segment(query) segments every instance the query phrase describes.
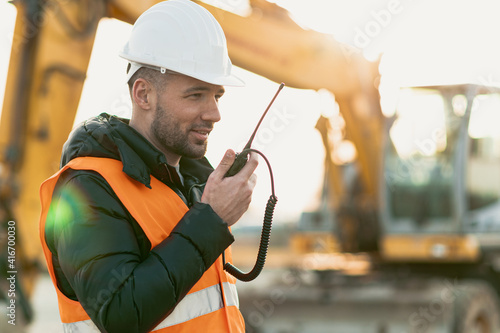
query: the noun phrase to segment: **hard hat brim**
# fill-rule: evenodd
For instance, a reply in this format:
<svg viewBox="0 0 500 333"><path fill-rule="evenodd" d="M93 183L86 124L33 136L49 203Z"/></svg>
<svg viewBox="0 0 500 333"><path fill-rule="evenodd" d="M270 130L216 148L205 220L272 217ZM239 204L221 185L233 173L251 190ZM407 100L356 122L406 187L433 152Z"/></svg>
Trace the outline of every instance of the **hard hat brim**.
<svg viewBox="0 0 500 333"><path fill-rule="evenodd" d="M217 85L239 87L245 86L245 82L233 74L223 76L201 75L190 75L186 73L175 71L177 73L195 78L196 79L212 84ZM153 66L131 61L129 70L127 74L126 81L128 83L133 75L141 68L144 67L151 68L160 71L162 67L158 66Z"/></svg>
<svg viewBox="0 0 500 333"><path fill-rule="evenodd" d="M216 85L228 86L237 87L241 87L245 86L245 82L233 74L227 76L214 77L206 78L201 77L197 77L191 76L199 80Z"/></svg>

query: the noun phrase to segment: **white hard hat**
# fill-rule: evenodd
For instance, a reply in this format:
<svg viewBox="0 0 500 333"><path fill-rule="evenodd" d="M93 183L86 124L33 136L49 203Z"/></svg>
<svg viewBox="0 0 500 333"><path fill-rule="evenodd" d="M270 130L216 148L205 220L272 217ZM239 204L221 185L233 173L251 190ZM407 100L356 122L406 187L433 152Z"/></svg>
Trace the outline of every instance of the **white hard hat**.
<svg viewBox="0 0 500 333"><path fill-rule="evenodd" d="M228 55L225 35L220 25L208 10L188 0L170 0L156 4L143 13L135 23L128 41L119 55L130 62L127 82L140 67L148 67L157 69L164 73L168 70L180 73L212 84L232 86L243 86L244 82L235 76L231 74L232 65Z"/></svg>

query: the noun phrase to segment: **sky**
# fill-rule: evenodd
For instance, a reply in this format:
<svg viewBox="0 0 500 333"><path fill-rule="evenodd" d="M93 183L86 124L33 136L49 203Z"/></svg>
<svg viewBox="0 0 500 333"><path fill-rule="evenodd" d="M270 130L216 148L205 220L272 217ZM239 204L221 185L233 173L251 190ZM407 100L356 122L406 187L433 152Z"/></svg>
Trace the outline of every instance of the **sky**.
<svg viewBox="0 0 500 333"><path fill-rule="evenodd" d="M381 92L384 112L390 114L395 89L400 86L468 82L500 86L500 2L492 0L463 1L365 0L349 1L327 0L311 0L307 1L277 0L276 3L288 9L291 15L302 27L333 35L339 41L354 47L371 60L381 57L380 71L382 75ZM319 135L314 128L317 119L323 111L335 108L333 98L322 92L285 88L279 96L263 124L253 146L263 151L272 163L276 185L276 193L279 199L275 216L277 221L295 222L303 211L315 208L322 179L323 149ZM127 39L130 25L111 19L103 19L100 24L75 123L102 112L107 112L125 117L130 115L130 104L125 82L125 62L116 55ZM239 151L248 139L260 116L276 91L279 84L236 67L234 72L246 82L245 88L226 88L226 93L220 103L222 118L210 136L207 156L215 167L228 147ZM2 101L15 16L15 8L4 0L0 0L0 101ZM270 193L268 172L262 159L257 172L259 181L251 208L245 223L259 224L265 203ZM242 0L206 0L211 3L243 14L248 8L247 2Z"/></svg>

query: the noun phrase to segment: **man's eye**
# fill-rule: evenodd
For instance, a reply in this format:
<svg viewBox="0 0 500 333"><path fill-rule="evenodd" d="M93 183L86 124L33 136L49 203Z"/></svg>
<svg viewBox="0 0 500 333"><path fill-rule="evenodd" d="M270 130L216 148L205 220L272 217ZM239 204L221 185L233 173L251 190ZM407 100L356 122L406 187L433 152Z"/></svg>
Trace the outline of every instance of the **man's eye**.
<svg viewBox="0 0 500 333"><path fill-rule="evenodd" d="M195 99L197 99L201 97L203 95L200 93L196 93L188 95L188 98Z"/></svg>

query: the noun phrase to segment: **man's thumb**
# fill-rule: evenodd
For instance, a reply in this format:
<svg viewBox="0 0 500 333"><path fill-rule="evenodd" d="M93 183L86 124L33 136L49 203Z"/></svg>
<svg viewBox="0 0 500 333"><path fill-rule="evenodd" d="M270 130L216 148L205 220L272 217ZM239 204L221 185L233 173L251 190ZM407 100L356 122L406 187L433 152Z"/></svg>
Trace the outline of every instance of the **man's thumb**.
<svg viewBox="0 0 500 333"><path fill-rule="evenodd" d="M232 149L228 149L224 155L221 161L215 171L220 174L225 175L233 163L235 159L235 153Z"/></svg>

